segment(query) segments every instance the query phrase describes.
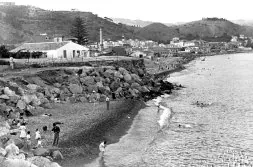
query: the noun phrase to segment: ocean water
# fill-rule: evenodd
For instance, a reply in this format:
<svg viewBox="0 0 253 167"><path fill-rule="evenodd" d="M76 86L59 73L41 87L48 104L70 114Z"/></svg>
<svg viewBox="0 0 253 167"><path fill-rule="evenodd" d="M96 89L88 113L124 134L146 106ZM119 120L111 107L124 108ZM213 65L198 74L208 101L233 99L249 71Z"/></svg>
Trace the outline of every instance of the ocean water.
<svg viewBox="0 0 253 167"><path fill-rule="evenodd" d="M182 84L185 88L174 92L173 94L163 99L163 101L168 107L172 107L175 113L170 121L169 127L162 132L158 132L158 126L157 122L159 118L156 107L151 100L147 103L148 107L140 110L127 134L121 138L119 142L114 144L108 145L104 158L99 158L90 164L86 164L87 167L94 166L121 167L144 167L148 166L155 167L166 167L171 166L175 167L192 166L196 167L203 166L222 166L226 167L231 166L251 166L253 163L253 67L253 53L244 53L240 54L236 54L207 57L204 62L199 59L188 64L185 70L171 75L168 81L175 83ZM198 101L206 105L202 107L195 104ZM184 126L179 127L179 124Z"/></svg>

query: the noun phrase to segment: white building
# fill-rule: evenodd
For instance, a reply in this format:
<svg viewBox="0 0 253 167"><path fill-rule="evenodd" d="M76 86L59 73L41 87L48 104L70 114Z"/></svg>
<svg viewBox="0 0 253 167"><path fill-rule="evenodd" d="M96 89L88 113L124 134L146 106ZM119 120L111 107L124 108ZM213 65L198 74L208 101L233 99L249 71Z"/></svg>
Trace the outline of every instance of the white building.
<svg viewBox="0 0 253 167"><path fill-rule="evenodd" d="M63 42L52 42L32 43L25 43L18 47L10 51L11 52L16 52L20 51L27 52L42 52L46 54L47 58L65 58L70 59L80 57L87 57L88 55L88 51L89 49L87 47L74 43L70 41L65 41Z"/></svg>

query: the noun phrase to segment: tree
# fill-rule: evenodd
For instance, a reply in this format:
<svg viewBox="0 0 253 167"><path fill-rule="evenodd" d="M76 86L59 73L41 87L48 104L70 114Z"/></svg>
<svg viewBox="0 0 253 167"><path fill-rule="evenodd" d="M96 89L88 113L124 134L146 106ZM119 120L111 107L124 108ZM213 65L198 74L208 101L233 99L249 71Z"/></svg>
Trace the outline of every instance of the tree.
<svg viewBox="0 0 253 167"><path fill-rule="evenodd" d="M77 43L83 45L87 44L88 43L88 39L87 37L88 35L86 27L83 20L79 15L78 17L76 17L73 23L71 31L71 35L76 38L77 38Z"/></svg>
<svg viewBox="0 0 253 167"><path fill-rule="evenodd" d="M1 47L0 45L0 58L9 58L10 54L9 52L3 44Z"/></svg>

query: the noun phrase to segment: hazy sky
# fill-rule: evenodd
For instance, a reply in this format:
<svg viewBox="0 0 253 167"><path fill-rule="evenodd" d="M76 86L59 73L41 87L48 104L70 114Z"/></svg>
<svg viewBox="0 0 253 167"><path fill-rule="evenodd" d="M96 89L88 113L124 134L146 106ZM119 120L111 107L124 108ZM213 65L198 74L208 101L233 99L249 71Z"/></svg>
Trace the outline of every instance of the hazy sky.
<svg viewBox="0 0 253 167"><path fill-rule="evenodd" d="M201 19L203 17L221 17L230 20L244 19L247 20L253 20L253 0L151 0L84 0L19 0L0 0L6 2L10 1L14 2L18 5L30 5L50 10L66 10L77 9L81 11L88 11L103 17L127 18L130 19L138 19L150 21L161 22L167 23L184 22L192 21Z"/></svg>

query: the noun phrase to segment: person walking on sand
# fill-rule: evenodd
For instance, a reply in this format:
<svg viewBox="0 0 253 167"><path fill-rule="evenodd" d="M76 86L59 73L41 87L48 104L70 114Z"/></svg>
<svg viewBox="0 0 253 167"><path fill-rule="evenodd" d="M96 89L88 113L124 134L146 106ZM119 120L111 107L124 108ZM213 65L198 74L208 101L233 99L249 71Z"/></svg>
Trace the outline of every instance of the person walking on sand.
<svg viewBox="0 0 253 167"><path fill-rule="evenodd" d="M100 154L103 158L104 155L106 144L107 143L105 139L103 142L102 140L102 142L99 146Z"/></svg>
<svg viewBox="0 0 253 167"><path fill-rule="evenodd" d="M26 135L26 128L25 123L22 123L20 127L19 126L20 132L20 137L23 141L27 136Z"/></svg>
<svg viewBox="0 0 253 167"><path fill-rule="evenodd" d="M37 142L36 148L37 147L42 147L41 141L41 137L40 132L37 128L35 134L35 139Z"/></svg>
<svg viewBox="0 0 253 167"><path fill-rule="evenodd" d="M107 110L109 110L110 100L108 96L106 96L106 98Z"/></svg>
<svg viewBox="0 0 253 167"><path fill-rule="evenodd" d="M52 130L54 133L53 147L54 146L58 146L59 138L60 129L55 122L54 124L53 122L53 126Z"/></svg>

